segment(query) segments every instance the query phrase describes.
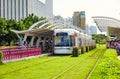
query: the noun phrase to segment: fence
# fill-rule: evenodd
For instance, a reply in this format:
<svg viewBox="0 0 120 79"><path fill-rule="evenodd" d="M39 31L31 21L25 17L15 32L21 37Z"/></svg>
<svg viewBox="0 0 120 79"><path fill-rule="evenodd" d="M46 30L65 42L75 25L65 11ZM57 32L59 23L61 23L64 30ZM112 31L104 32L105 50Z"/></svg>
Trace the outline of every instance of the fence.
<svg viewBox="0 0 120 79"><path fill-rule="evenodd" d="M36 56L41 54L41 49L39 48L27 48L18 47L14 48L4 48L0 49L3 53L3 61L15 59L25 58L24 57Z"/></svg>

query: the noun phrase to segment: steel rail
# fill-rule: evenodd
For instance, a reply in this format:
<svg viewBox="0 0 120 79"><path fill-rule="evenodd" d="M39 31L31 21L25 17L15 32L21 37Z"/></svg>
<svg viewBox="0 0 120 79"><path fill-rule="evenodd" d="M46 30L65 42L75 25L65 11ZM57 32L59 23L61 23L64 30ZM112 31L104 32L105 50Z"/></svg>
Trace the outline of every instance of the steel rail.
<svg viewBox="0 0 120 79"><path fill-rule="evenodd" d="M74 64L70 66L66 69L57 75L52 78L53 79L57 79L58 78L66 72L68 71L79 64L79 63L84 62L82 61L90 57L96 53L97 53L99 49L97 50L89 56L88 56L81 60L74 63Z"/></svg>
<svg viewBox="0 0 120 79"><path fill-rule="evenodd" d="M88 75L86 79L89 79L92 74L94 71L98 63L103 56L105 52L105 49L103 49L101 54L99 56L96 62L91 70Z"/></svg>

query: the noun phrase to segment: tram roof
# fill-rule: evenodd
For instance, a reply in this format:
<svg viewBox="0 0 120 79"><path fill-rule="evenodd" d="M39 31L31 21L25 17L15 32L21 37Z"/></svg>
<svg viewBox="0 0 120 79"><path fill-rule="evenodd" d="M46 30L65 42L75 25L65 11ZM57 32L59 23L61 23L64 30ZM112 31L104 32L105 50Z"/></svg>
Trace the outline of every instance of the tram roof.
<svg viewBox="0 0 120 79"><path fill-rule="evenodd" d="M111 36L120 36L120 20L114 18L101 16L100 16L91 17L94 19L94 21L98 27L101 32L106 32Z"/></svg>

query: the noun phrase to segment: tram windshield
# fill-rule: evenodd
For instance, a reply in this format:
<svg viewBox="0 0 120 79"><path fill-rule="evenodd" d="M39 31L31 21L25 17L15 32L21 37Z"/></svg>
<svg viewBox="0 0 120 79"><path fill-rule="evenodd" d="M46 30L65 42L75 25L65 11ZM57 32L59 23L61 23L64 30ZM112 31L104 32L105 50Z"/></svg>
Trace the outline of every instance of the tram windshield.
<svg viewBox="0 0 120 79"><path fill-rule="evenodd" d="M61 33L56 33L55 40L55 46L59 46L57 47L62 46L74 46L74 36L70 35L67 34L69 33L63 32L59 32Z"/></svg>

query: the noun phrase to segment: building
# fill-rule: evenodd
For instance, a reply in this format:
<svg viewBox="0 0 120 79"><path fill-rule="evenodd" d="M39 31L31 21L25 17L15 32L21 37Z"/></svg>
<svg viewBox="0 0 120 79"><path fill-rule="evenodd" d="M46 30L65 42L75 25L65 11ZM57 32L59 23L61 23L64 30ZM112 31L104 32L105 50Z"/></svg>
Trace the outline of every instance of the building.
<svg viewBox="0 0 120 79"><path fill-rule="evenodd" d="M23 19L28 15L32 13L40 17L42 16L45 17L49 18L53 17L53 0L45 0L45 3L41 2L41 0L0 0L0 17L3 17L7 19L14 19L16 20Z"/></svg>
<svg viewBox="0 0 120 79"><path fill-rule="evenodd" d="M90 27L87 23L86 28L86 33L89 34L90 34Z"/></svg>
<svg viewBox="0 0 120 79"><path fill-rule="evenodd" d="M70 24L73 25L73 19L69 17L64 19L66 20L65 21Z"/></svg>
<svg viewBox="0 0 120 79"><path fill-rule="evenodd" d="M88 24L86 27L86 33L90 35L93 34L97 34L97 27L93 25L89 26Z"/></svg>
<svg viewBox="0 0 120 79"><path fill-rule="evenodd" d="M90 30L90 34L97 34L97 27L95 26L90 26L89 29Z"/></svg>
<svg viewBox="0 0 120 79"><path fill-rule="evenodd" d="M94 19L94 21L96 24L98 28L101 32L106 32L106 34L113 37L114 36L115 36L120 39L120 20L110 17L102 16L96 16L92 17Z"/></svg>
<svg viewBox="0 0 120 79"><path fill-rule="evenodd" d="M73 17L73 25L78 26L76 27L80 27L80 22L79 18L80 20L79 16L79 12L74 12Z"/></svg>
<svg viewBox="0 0 120 79"><path fill-rule="evenodd" d="M86 22L85 11L79 11L81 12L78 11L76 12L74 12L73 17L73 25L77 26L84 30L86 30Z"/></svg>
<svg viewBox="0 0 120 79"><path fill-rule="evenodd" d="M85 11L81 11L80 14L80 28L84 30L86 30L86 22Z"/></svg>

